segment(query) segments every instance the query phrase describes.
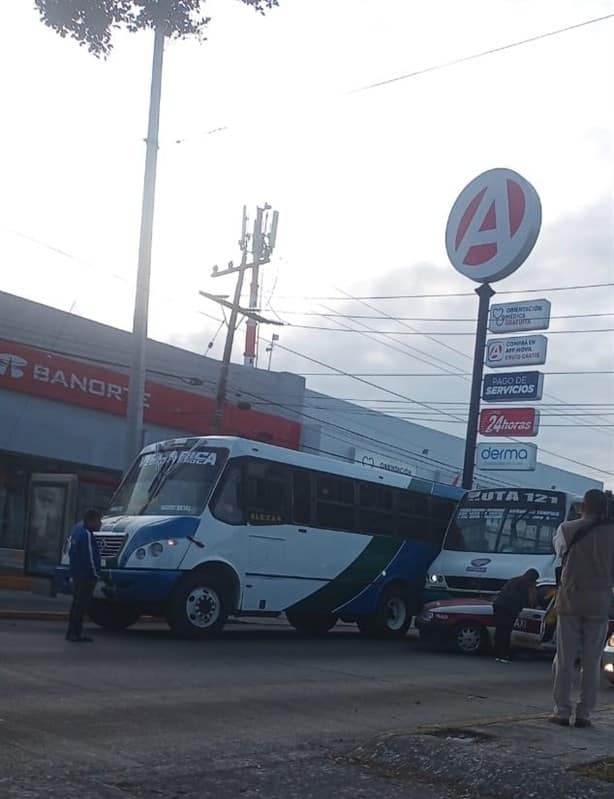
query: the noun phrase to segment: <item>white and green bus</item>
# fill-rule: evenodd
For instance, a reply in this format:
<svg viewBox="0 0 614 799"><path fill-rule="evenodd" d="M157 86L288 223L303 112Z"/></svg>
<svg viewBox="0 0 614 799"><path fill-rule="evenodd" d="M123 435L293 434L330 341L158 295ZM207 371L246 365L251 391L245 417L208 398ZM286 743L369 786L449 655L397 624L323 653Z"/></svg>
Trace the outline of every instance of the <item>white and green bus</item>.
<svg viewBox="0 0 614 799"><path fill-rule="evenodd" d="M440 550L446 528L464 491L453 487L238 438L210 437L173 439L145 447L122 482L96 536L103 563L103 580L97 585L90 615L98 625L114 628L125 628L145 614L164 617L177 634L198 639L220 631L229 617L285 615L297 630L317 634L330 630L338 619L357 623L363 633L394 637L404 635L420 607L427 568ZM67 553L58 569L59 590L69 590Z"/></svg>

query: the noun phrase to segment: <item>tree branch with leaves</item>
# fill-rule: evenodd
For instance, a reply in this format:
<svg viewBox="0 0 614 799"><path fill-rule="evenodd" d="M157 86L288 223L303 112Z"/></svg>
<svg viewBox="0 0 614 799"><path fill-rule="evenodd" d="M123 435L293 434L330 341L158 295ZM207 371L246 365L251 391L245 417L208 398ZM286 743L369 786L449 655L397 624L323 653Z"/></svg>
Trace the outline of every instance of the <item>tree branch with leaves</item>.
<svg viewBox="0 0 614 799"><path fill-rule="evenodd" d="M113 49L113 33L121 29L131 32L163 26L166 37L180 39L190 36L203 39L210 19L205 13L206 0L34 0L43 22L64 38L69 37L74 39L96 56L106 58ZM279 4L277 0L238 0L261 14Z"/></svg>

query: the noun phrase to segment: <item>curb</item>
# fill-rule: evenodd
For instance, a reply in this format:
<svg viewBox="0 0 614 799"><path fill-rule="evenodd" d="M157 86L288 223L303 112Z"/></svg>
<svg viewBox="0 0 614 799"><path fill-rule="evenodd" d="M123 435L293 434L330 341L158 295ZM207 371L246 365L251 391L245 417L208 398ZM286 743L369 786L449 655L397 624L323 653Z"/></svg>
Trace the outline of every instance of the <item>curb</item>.
<svg viewBox="0 0 614 799"><path fill-rule="evenodd" d="M15 575L0 575L0 590L19 591L32 591L34 584L33 578Z"/></svg>
<svg viewBox="0 0 614 799"><path fill-rule="evenodd" d="M0 610L0 620L40 621L62 621L67 622L69 617L69 611L53 611L21 610ZM158 623L162 620L147 616L143 616L139 619L139 623Z"/></svg>
<svg viewBox="0 0 614 799"><path fill-rule="evenodd" d="M0 620L22 620L45 621L68 621L68 612L62 611L37 611L7 610L2 610L0 613Z"/></svg>

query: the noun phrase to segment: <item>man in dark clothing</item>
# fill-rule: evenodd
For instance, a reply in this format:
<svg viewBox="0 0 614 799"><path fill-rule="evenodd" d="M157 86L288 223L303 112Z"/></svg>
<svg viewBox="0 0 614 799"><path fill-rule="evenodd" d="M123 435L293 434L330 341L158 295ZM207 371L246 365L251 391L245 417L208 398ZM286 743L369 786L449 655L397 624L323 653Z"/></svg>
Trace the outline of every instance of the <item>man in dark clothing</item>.
<svg viewBox="0 0 614 799"><path fill-rule="evenodd" d="M94 533L101 529L101 514L95 510L88 510L85 514L83 521L77 524L72 531L69 550L70 572L73 585L73 596L66 639L75 642L91 642L91 638L85 637L82 633L83 617L91 600L96 582L100 577L100 557Z"/></svg>
<svg viewBox="0 0 614 799"><path fill-rule="evenodd" d="M536 582L540 574L534 569L530 569L521 576L509 580L503 587L494 601L495 631L495 657L497 661L507 663L510 659L510 644L512 631L517 618L523 608L535 606L537 598L536 587Z"/></svg>

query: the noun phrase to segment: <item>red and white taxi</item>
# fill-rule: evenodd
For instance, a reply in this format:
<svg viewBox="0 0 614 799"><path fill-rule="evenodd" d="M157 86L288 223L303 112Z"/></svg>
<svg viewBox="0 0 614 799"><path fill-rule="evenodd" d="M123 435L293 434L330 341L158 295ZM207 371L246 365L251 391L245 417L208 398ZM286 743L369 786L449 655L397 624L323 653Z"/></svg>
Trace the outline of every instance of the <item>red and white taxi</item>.
<svg viewBox="0 0 614 799"><path fill-rule="evenodd" d="M466 654L477 654L486 650L493 644L495 628L493 599L467 598L429 602L415 621L422 640L438 645L451 643L457 651ZM538 602L536 608L526 608L522 610L515 624L511 639L512 647L554 652L556 648L556 616L554 608L556 589L555 584L544 582L538 584ZM609 636L614 636L614 619L611 613Z"/></svg>

